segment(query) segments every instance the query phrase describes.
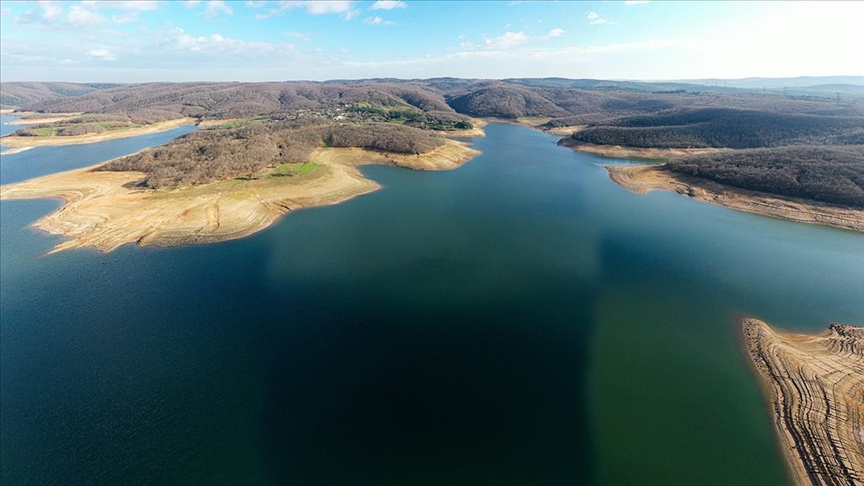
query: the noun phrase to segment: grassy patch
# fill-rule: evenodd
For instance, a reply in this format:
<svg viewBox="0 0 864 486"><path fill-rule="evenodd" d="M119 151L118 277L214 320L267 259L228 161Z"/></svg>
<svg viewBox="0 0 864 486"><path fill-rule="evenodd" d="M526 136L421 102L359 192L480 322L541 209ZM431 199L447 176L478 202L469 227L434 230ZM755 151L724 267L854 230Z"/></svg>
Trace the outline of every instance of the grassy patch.
<svg viewBox="0 0 864 486"><path fill-rule="evenodd" d="M55 127L44 127L40 128L36 128L30 129L38 136L52 136L57 135L59 129Z"/></svg>
<svg viewBox="0 0 864 486"><path fill-rule="evenodd" d="M257 117L251 118L236 120L220 125L216 127L222 129L235 128L253 124L258 124L267 121L267 118Z"/></svg>
<svg viewBox="0 0 864 486"><path fill-rule="evenodd" d="M291 177L301 177L311 173L320 166L313 162L307 162L305 163L280 164L267 176L268 178Z"/></svg>

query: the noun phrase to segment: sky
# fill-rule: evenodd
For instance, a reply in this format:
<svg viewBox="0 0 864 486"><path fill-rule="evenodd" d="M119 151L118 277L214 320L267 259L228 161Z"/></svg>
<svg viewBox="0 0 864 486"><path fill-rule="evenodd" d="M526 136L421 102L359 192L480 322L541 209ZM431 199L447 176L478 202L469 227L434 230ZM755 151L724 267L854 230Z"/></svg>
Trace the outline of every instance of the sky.
<svg viewBox="0 0 864 486"><path fill-rule="evenodd" d="M355 1L146 1L0 1L0 81L139 82L162 81L264 81L350 79L388 77L407 79L439 77L487 78L544 77L648 80L845 75L864 75L864 2L702 2L629 0L625 1L418 1L403 0Z"/></svg>

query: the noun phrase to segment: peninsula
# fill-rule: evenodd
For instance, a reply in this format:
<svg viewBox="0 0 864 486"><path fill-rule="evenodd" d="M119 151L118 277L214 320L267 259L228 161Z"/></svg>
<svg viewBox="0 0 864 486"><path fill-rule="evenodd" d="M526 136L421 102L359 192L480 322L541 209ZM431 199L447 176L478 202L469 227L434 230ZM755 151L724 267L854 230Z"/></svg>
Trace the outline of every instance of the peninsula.
<svg viewBox="0 0 864 486"><path fill-rule="evenodd" d="M800 484L843 485L860 484L864 479L864 350L864 328L835 323L831 324L826 332L818 336L781 332L756 319L747 318L742 321L744 344L765 387L768 397L781 447L796 481Z"/></svg>
<svg viewBox="0 0 864 486"><path fill-rule="evenodd" d="M353 125L337 126L311 122L303 124L265 123L202 130L179 138L165 146L150 149L95 166L42 177L0 187L0 199L60 198L66 202L61 208L37 221L34 227L70 238L57 246L53 251L90 246L106 253L128 243L165 246L222 241L244 237L266 228L282 215L294 209L338 203L380 188L376 183L363 177L356 167L366 164L385 164L421 170L443 170L456 168L479 153L466 144L417 129L382 123L361 128Z"/></svg>

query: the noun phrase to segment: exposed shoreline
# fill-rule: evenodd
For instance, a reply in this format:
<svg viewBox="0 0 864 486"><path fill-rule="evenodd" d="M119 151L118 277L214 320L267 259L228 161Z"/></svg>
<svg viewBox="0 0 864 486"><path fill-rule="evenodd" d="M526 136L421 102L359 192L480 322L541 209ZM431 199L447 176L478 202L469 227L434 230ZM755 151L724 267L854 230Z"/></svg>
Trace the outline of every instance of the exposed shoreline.
<svg viewBox="0 0 864 486"><path fill-rule="evenodd" d="M568 137L559 140L558 145L569 148L573 150L605 157L634 159L663 160L689 155L720 152L729 149L703 148L670 148L666 149L656 148L647 148L620 146L602 145L580 142Z"/></svg>
<svg viewBox="0 0 864 486"><path fill-rule="evenodd" d="M724 185L708 180L671 173L651 165L647 166L606 166L610 179L624 188L641 194L656 190L671 191L704 202L742 211L803 223L819 224L856 231L864 232L864 210L847 208L792 198L786 198Z"/></svg>
<svg viewBox="0 0 864 486"><path fill-rule="evenodd" d="M10 155L23 152L31 149L35 147L13 147L15 148L11 148L1 151L0 152L0 156L5 155Z"/></svg>
<svg viewBox="0 0 864 486"><path fill-rule="evenodd" d="M354 148L321 148L312 153L310 160L321 166L309 174L295 179L286 177L251 180L229 180L198 186L169 190L153 190L139 187L144 174L137 172L94 171L105 162L89 167L41 177L0 187L0 199L60 198L65 201L62 207L36 221L33 226L44 231L70 238L56 246L51 253L77 247L93 247L102 252L109 252L125 244L171 246L225 241L244 237L267 228L285 213L295 209L335 204L381 188L377 183L364 177L356 167L371 164L385 164L421 170L449 170L460 166L480 153L463 142L447 140L446 144L426 154L417 156L386 153Z"/></svg>
<svg viewBox="0 0 864 486"><path fill-rule="evenodd" d="M0 138L0 145L16 148L29 148L45 146L60 146L95 143L162 132L174 129L184 125L195 125L197 120L190 118L181 118L152 124L136 128L117 130L106 133L64 137L60 136L44 137L7 135Z"/></svg>
<svg viewBox="0 0 864 486"><path fill-rule="evenodd" d="M63 121L80 116L84 113L50 113L52 114L33 112L11 112L6 114L12 114L21 118L6 123L9 125L25 125L45 123L51 123Z"/></svg>
<svg viewBox="0 0 864 486"><path fill-rule="evenodd" d="M741 321L743 343L759 376L768 399L780 447L797 484L851 485L864 480L864 410L864 328L832 322L827 331L817 336L777 331L758 319L747 318Z"/></svg>

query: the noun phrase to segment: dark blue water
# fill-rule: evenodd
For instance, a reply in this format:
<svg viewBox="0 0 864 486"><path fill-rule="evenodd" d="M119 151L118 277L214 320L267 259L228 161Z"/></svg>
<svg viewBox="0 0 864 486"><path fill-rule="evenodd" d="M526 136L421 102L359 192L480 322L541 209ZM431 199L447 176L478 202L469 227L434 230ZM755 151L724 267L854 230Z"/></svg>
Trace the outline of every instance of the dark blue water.
<svg viewBox="0 0 864 486"><path fill-rule="evenodd" d="M247 239L211 245L165 249L124 247L106 256L87 249L42 256L60 240L26 226L58 205L53 201L0 202L0 473L3 484L622 484L782 484L786 481L765 405L737 342L734 318L747 313L788 328L816 330L831 321L864 322L864 238L860 234L739 213L664 193L634 195L610 183L597 158L554 146L557 138L516 126L492 124L475 144L484 154L455 171L431 173L376 166L363 170L385 189L340 205L294 212L273 227ZM79 154L65 158L72 166L96 163Z"/></svg>

